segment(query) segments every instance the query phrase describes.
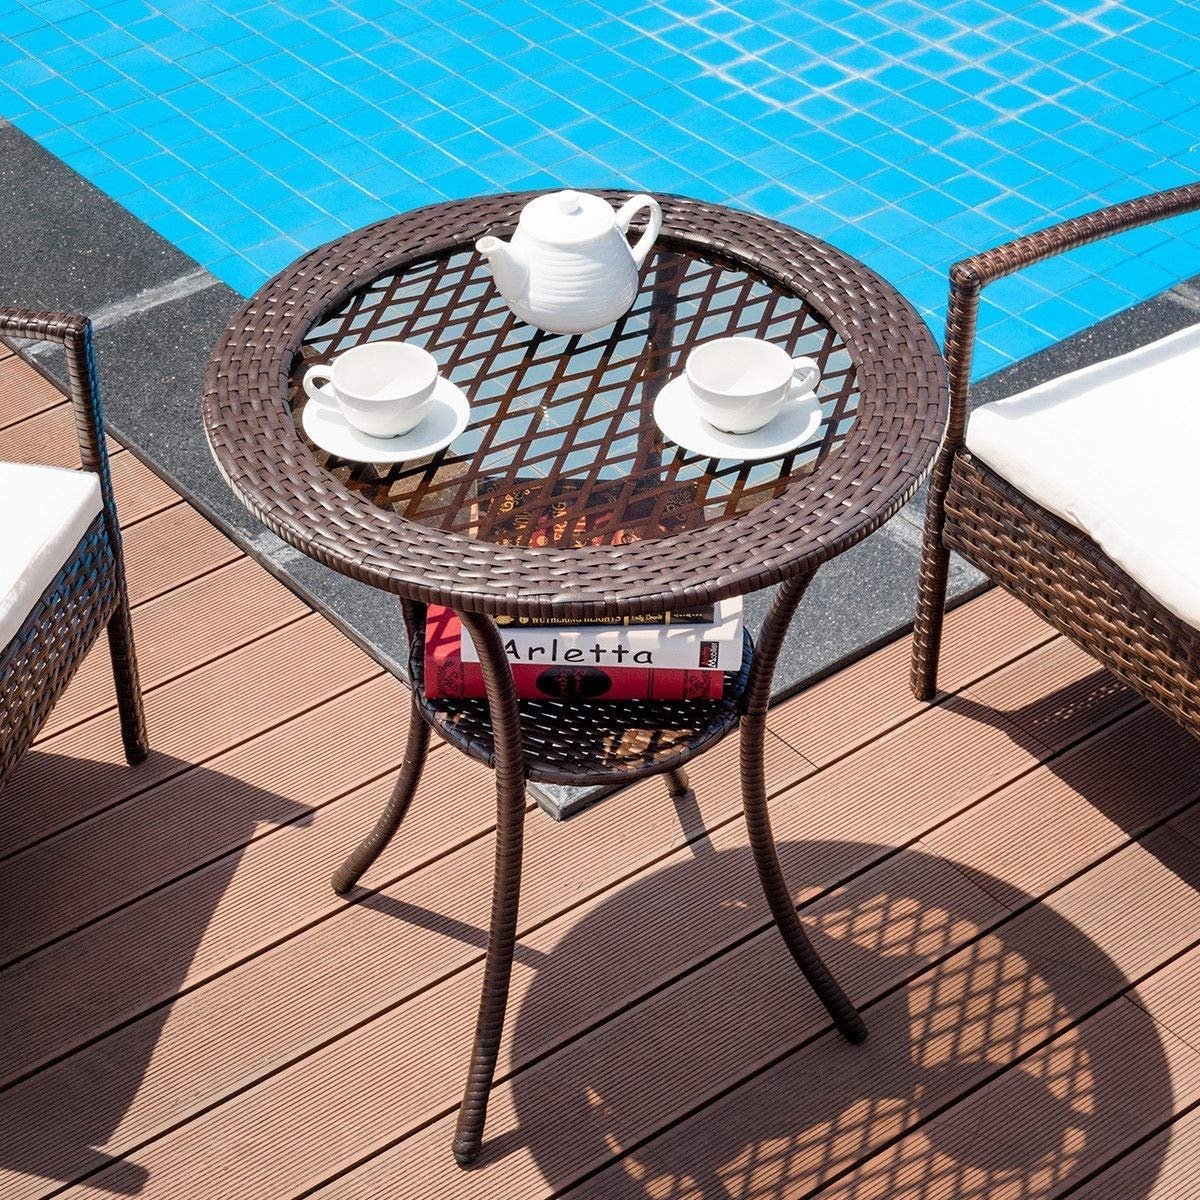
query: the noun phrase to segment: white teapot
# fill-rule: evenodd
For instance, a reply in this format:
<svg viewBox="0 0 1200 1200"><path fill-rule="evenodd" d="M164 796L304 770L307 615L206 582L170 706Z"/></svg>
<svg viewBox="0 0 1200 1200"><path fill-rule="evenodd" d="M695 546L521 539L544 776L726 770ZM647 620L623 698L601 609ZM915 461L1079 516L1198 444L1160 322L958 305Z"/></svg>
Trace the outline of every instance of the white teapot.
<svg viewBox="0 0 1200 1200"><path fill-rule="evenodd" d="M589 332L618 320L631 306L638 289L638 270L661 228L662 216L658 202L647 194L635 195L616 211L602 197L574 191L563 191L538 196L525 205L510 243L489 235L478 240L475 248L489 260L497 288L517 317L547 332L573 334ZM648 227L631 250L626 235L633 215L644 207L650 212Z"/></svg>

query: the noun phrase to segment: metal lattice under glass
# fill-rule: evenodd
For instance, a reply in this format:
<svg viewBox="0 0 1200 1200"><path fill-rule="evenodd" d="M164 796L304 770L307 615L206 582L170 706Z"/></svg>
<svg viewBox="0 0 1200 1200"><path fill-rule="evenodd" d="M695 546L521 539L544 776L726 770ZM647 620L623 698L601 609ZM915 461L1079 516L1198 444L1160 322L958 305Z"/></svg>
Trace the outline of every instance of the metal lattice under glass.
<svg viewBox="0 0 1200 1200"><path fill-rule="evenodd" d="M516 319L492 284L489 266L469 246L415 263L360 290L309 334L293 366L290 399L297 419L306 400L301 381L304 371L364 341L387 338L418 341L434 354L444 374L468 394L471 422L450 447L429 459L389 466L343 461L313 446L313 455L345 486L408 520L494 542L563 547L594 541L612 544L658 537L721 522L777 496L844 439L854 422L859 397L854 366L841 338L813 306L742 264L675 250L665 237L646 262L639 294L625 318L591 335L548 335ZM819 362L822 423L810 442L778 458L756 463L703 458L666 440L653 419L653 400L698 343L733 335L765 338Z"/></svg>

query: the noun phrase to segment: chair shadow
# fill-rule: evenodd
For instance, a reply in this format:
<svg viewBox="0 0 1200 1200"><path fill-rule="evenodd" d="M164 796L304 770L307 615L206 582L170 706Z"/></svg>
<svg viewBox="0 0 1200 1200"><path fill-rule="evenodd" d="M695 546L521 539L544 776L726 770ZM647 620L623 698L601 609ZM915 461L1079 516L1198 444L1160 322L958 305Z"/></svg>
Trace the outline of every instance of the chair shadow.
<svg viewBox="0 0 1200 1200"><path fill-rule="evenodd" d="M623 1018L587 1040L604 1048L574 1053L554 1070L544 1062L513 1077L516 1127L484 1144L484 1168L527 1146L552 1189L569 1188L583 1164L611 1163L582 1193L620 1200L667 1196L697 1200L783 1200L838 1178L867 1151L907 1133L901 1152L874 1153L863 1170L834 1189L838 1197L1050 1195L1116 1142L1114 1130L1150 1130L1174 1113L1170 1070L1158 1027L1131 1004L1112 1002L1130 983L1110 956L1054 908L973 867L966 872L984 895L983 906L954 863L932 854L853 842L792 842L779 845L785 871L797 894L889 853L890 861L804 912L813 939L853 997L868 979L916 979L870 1005L868 1043L853 1048L831 1034L802 1045L756 1079L682 1120L712 1087L764 1066L779 1048L779 1026L795 1020L800 1043L823 1023L814 1000L778 942L730 949L720 983L661 985L700 949L731 941L763 912L751 856L745 847L688 857L619 889L570 930L538 971L516 1014L513 1053L518 1062L536 1060L566 1030L583 1029L601 1004L663 989L640 1006L657 1005L658 1019L639 1025ZM1086 797L1096 794L1109 818L1135 836L1171 813L1150 813L1136 763L1114 760L1102 774L1068 754L1050 765ZM1101 672L1020 714L1028 727L1080 717L1080 706L1113 704L1114 684ZM1177 841L1149 839L1156 856L1192 888L1200 886L1200 856ZM1149 1196L1166 1150L1148 1144L1122 1183L1122 1197ZM1039 739L1010 724L1012 716L958 699L947 704L979 720L1000 721L1044 751ZM1004 910L989 897L1022 914L998 925ZM646 1130L666 1121L667 1131L646 1141ZM957 876L942 892L928 881ZM1199 765L1200 746L1182 737ZM951 952L974 938L970 953Z"/></svg>
<svg viewBox="0 0 1200 1200"><path fill-rule="evenodd" d="M1095 670L1066 686L1013 709L996 708L960 694L943 698L946 710L1005 730L1016 744L1043 758L1048 751L1058 751L1042 765L1094 809L1133 838L1166 820L1200 796L1200 743L1163 713L1138 698L1109 672L1098 666ZM1107 729L1101 736L1106 739L1097 755L1084 744L1110 722L1116 726L1129 719L1145 722L1142 732L1160 740L1161 752L1152 769L1161 771L1163 780L1182 775L1199 781L1194 789L1187 785L1172 803L1156 792L1156 781L1148 776L1142 759L1121 754L1117 730ZM1198 881L1188 857L1175 853L1168 839L1151 839L1146 846L1160 861L1195 887ZM1009 903L1001 885L998 896Z"/></svg>
<svg viewBox="0 0 1200 1200"><path fill-rule="evenodd" d="M172 888L101 919L0 971L0 1126L0 1169L66 1182L108 1165L104 1187L119 1194L136 1195L148 1181L145 1169L99 1150L112 1138L140 1088L172 1007L169 1000L185 983L190 966L242 855L226 848L244 843L263 825L308 824L310 809L236 778L155 753L159 765L187 776L163 783L178 811L158 811L162 823L187 842L186 857L196 864L221 854L225 855ZM124 844L112 838L96 847L95 874L101 880L117 874L137 892L167 881L154 877L153 864L140 862L144 830L129 821ZM6 895L7 875L0 869L0 910L18 916L45 898L93 887L76 865L48 855L36 891ZM144 1012L123 1034L120 1053L105 1054L103 1035L92 1048L86 1078L72 1068L69 1049ZM30 751L39 783L78 777L79 759ZM88 784L98 792L113 791L135 767L88 763ZM22 803L20 772L5 791L0 805ZM209 813L202 808L205 796L221 798Z"/></svg>

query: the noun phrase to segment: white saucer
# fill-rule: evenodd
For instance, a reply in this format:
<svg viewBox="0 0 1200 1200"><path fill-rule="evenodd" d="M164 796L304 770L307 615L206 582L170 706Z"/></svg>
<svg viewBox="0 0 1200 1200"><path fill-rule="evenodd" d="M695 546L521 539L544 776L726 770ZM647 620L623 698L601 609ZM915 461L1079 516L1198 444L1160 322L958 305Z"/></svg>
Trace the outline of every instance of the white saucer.
<svg viewBox="0 0 1200 1200"><path fill-rule="evenodd" d="M447 379L439 376L429 407L419 424L409 432L392 438L376 438L363 433L348 423L341 410L334 405L310 399L303 410L302 423L305 434L318 447L343 459L373 463L396 463L430 456L445 448L465 429L470 417L469 401L461 389Z"/></svg>
<svg viewBox="0 0 1200 1200"><path fill-rule="evenodd" d="M779 457L806 444L814 438L821 425L822 411L817 395L811 392L799 398L787 400L777 416L760 429L746 434L733 434L720 431L699 416L695 408L696 401L685 376L681 375L666 383L654 402L654 419L665 436L686 450L710 458L756 461Z"/></svg>

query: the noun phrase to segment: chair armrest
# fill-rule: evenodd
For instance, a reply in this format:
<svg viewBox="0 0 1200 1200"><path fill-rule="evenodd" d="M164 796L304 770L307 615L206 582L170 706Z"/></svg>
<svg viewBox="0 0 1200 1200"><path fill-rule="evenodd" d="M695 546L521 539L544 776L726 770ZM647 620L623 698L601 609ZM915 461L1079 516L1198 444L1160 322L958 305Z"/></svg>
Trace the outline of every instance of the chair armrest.
<svg viewBox="0 0 1200 1200"><path fill-rule="evenodd" d="M965 432L967 399L974 348L980 294L986 285L1039 262L1119 232L1200 209L1200 182L1141 197L1073 218L957 262L950 268L950 288L945 339L945 355L948 371L950 409L944 452L952 453L962 445Z"/></svg>
<svg viewBox="0 0 1200 1200"><path fill-rule="evenodd" d="M91 321L86 317L70 311L43 311L0 307L0 336L57 343L64 347L69 398L73 406L82 467L99 475L104 507L113 537L118 537L105 438L103 410L95 362Z"/></svg>

